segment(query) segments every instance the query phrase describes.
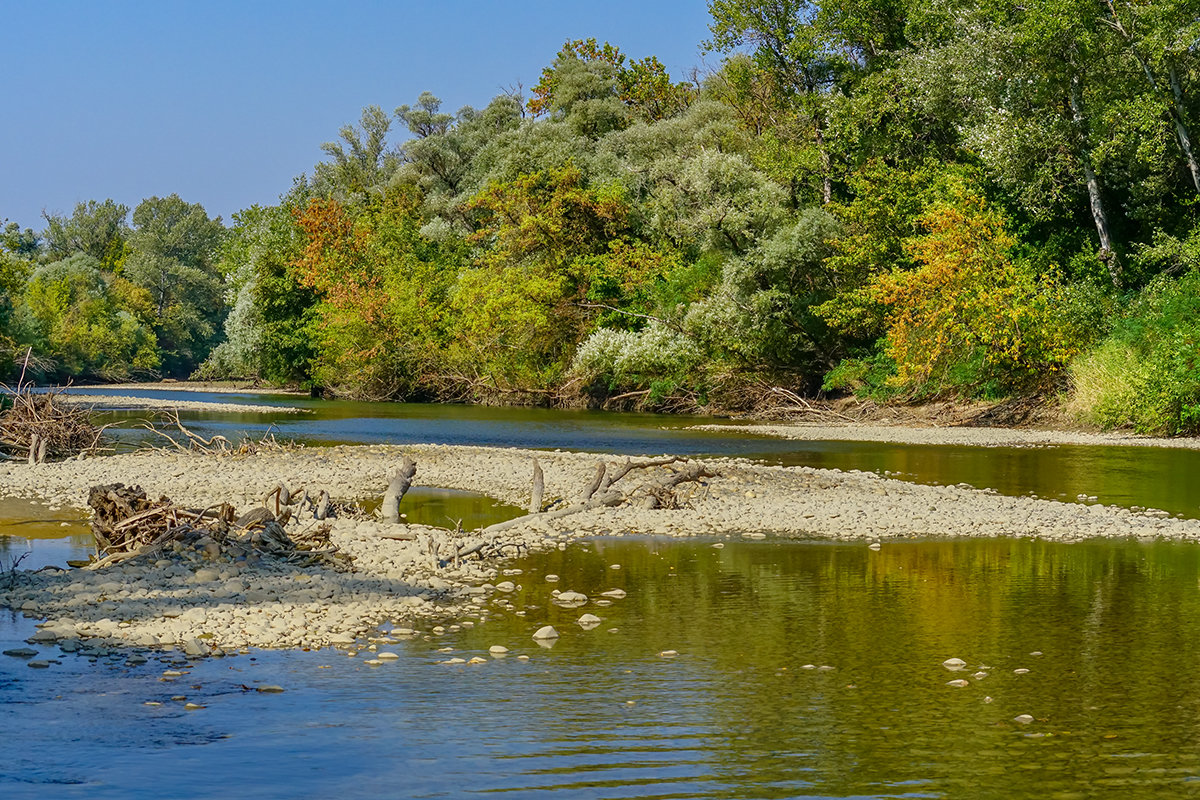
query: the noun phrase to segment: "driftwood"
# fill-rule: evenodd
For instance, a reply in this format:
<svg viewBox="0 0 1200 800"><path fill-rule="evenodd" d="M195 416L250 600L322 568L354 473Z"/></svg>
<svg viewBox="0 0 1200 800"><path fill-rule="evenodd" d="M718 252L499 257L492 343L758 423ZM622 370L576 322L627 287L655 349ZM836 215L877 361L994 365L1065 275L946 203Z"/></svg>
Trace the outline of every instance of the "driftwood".
<svg viewBox="0 0 1200 800"><path fill-rule="evenodd" d="M400 467L391 474L388 487L383 499L381 510L384 521L390 523L398 523L400 519L399 505L404 495L411 486L413 478L416 472L416 463L406 456L402 460Z"/></svg>
<svg viewBox="0 0 1200 800"><path fill-rule="evenodd" d="M532 460L533 464L533 471L531 497L530 505L528 509L529 513L537 513L541 511L544 491L544 475L538 459L535 456Z"/></svg>
<svg viewBox="0 0 1200 800"><path fill-rule="evenodd" d="M31 384L25 383L23 371L15 388L0 384L0 393L10 406L0 411L0 453L11 459L25 458L29 464L38 464L50 459L60 459L100 450L102 435L107 426L97 426L91 423L87 408L68 404L61 400L59 391L35 393Z"/></svg>
<svg viewBox="0 0 1200 800"><path fill-rule="evenodd" d="M215 435L207 439L187 428L181 421L178 410L168 409L160 411L156 414L158 425L148 421L138 426L166 440L170 447L156 448L167 452L178 451L191 453L195 452L212 455L244 455L253 454L263 451L271 452L295 449L301 446L291 442L279 442L270 428L258 441L244 439L234 446L225 436ZM178 430L178 435L170 433L162 428Z"/></svg>
<svg viewBox="0 0 1200 800"><path fill-rule="evenodd" d="M265 507L257 507L239 516L228 503L203 509L189 509L173 504L166 496L152 501L140 487L114 484L91 487L88 503L95 511L92 527L99 558L87 566L96 569L140 557L160 557L189 550L210 558L246 559L264 557L296 564L320 564L340 569L348 567L349 559L330 543L330 525L321 525L290 532L284 530L287 519L282 513L278 516Z"/></svg>
<svg viewBox="0 0 1200 800"><path fill-rule="evenodd" d="M460 520L454 530L440 528L442 538L397 525L398 530L380 533L380 538L415 542L420 553L427 555L431 566L457 565L470 556L486 559L519 554L526 547L519 542L502 541L498 534L526 523L558 519L597 508L636 504L646 508L674 509L686 505L686 499L679 496L678 489L682 484L700 482L716 475L703 464L679 457L637 460L626 459L621 463L598 462L592 476L573 503L543 510L544 473L536 456L533 461L531 500L528 514L473 531L464 537ZM399 502L416 472L416 464L406 457L400 469L391 474L382 512L385 521L400 522ZM634 472L654 469L662 470L639 483L621 488L614 487Z"/></svg>

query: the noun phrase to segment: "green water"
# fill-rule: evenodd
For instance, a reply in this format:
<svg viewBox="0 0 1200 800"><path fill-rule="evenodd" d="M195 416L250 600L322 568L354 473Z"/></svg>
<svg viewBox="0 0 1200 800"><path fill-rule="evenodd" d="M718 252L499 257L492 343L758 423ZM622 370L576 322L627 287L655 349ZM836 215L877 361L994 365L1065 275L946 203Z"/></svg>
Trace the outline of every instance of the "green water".
<svg viewBox="0 0 1200 800"><path fill-rule="evenodd" d="M60 662L36 671L13 657L0 657L0 730L11 731L0 767L0 796L7 798L307 797L710 798L1176 798L1200 794L1200 552L1191 544L1108 541L1068 545L1022 540L888 542L879 550L829 542L673 540L619 538L574 545L503 565L517 589L443 625L475 624L390 645L400 658L376 667L338 652L269 652L190 664L181 684L159 681L175 653L130 668L123 652L87 659L37 647ZM446 442L633 452L744 455L774 462L874 471L929 483L968 483L1009 493L1152 506L1196 517L1200 468L1197 451L1132 448L976 449L838 442L803 443L687 431L683 419L526 410L332 404L303 420L278 419L281 431L317 444L339 441ZM31 551L22 567L62 562L91 548L78 515L18 501L0 504L0 559ZM414 522L478 524L517 512L477 496L429 489L410 492L402 508ZM262 418L195 415L205 434L265 431ZM34 621L0 613L0 650L23 644ZM569 610L553 603L553 588L588 593L589 603ZM548 623L562 634L548 649L530 637ZM242 687L278 683L286 693L261 696ZM615 587L628 595L601 606L599 593ZM575 622L585 612L602 618L588 631ZM475 656L488 663L451 666L442 661ZM967 669L951 672L942 664L955 656ZM176 695L206 706L188 713ZM488 654L497 643L512 651L501 659Z"/></svg>
<svg viewBox="0 0 1200 800"><path fill-rule="evenodd" d="M1200 790L1200 640L1200 550L1190 545L1109 542L1066 545L1025 541L901 542L873 552L862 546L809 542L679 541L610 539L531 556L508 565L519 590L490 600L483 612L442 620L476 626L390 645L401 658L374 668L335 651L272 653L197 663L174 685L158 681L164 663L125 668L121 656L91 664L75 655L43 672L0 659L0 727L24 734L8 741L0 782L5 797L210 797L227 790L253 796L603 798L937 797L946 798L1187 797ZM592 600L571 610L552 604L551 588L582 590ZM529 638L546 623L562 634L549 650ZM0 626L0 644L32 629L15 620ZM245 694L240 685L283 685L283 695ZM608 606L595 605L600 592L616 587L628 593ZM574 620L587 611L603 618L599 627L585 631ZM187 713L169 699L180 693L206 708ZM967 661L967 670L951 673L941 663L952 656ZM490 661L474 666L438 663L475 655ZM497 660L487 653L497 643L511 651Z"/></svg>

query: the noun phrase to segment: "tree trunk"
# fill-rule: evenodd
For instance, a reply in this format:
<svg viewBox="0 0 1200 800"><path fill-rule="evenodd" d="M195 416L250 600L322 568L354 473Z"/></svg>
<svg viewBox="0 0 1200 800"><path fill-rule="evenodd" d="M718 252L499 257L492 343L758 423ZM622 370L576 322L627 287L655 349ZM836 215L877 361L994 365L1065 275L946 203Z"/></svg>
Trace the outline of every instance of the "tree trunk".
<svg viewBox="0 0 1200 800"><path fill-rule="evenodd" d="M826 145L822 121L817 120L815 124L815 140L821 164L822 182L822 204L827 205L832 201L831 159Z"/></svg>
<svg viewBox="0 0 1200 800"><path fill-rule="evenodd" d="M1180 145L1189 168L1196 190L1200 193L1200 166L1194 153L1188 129L1186 123L1185 108L1181 83L1176 70L1174 66L1169 66L1169 75L1174 101L1174 117Z"/></svg>
<svg viewBox="0 0 1200 800"><path fill-rule="evenodd" d="M1100 243L1100 258L1105 264L1115 287L1121 288L1121 267L1115 253L1098 177L1092 164L1083 98L1078 76L1073 76L1070 82L1069 101L1074 123L1078 132L1078 156L1083 167L1090 208Z"/></svg>
<svg viewBox="0 0 1200 800"><path fill-rule="evenodd" d="M381 511L384 522L394 524L399 523L400 519L399 506L404 495L410 487L416 472L416 464L406 456L402 460L400 468L394 471L389 478L389 483L382 502Z"/></svg>

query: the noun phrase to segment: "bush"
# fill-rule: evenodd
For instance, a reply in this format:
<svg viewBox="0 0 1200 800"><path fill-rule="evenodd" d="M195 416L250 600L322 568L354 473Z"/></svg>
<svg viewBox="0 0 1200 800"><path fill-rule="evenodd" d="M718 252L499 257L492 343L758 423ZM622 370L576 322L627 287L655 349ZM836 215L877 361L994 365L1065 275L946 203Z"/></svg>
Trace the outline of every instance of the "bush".
<svg viewBox="0 0 1200 800"><path fill-rule="evenodd" d="M1177 280L1159 276L1130 303L1128 313L1096 347L1076 359L1070 367L1072 390L1067 406L1081 419L1105 428L1128 427L1145 434L1188 434L1200 432L1200 272L1194 271Z"/></svg>

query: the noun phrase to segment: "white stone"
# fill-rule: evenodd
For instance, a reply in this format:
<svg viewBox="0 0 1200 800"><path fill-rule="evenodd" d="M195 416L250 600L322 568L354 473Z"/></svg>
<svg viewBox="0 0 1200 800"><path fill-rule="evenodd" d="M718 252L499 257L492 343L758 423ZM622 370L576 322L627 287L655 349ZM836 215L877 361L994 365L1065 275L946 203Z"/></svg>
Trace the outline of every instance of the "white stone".
<svg viewBox="0 0 1200 800"><path fill-rule="evenodd" d="M553 626L547 625L540 628L533 634L532 638L536 640L547 640L559 638L559 634Z"/></svg>
<svg viewBox="0 0 1200 800"><path fill-rule="evenodd" d="M956 657L952 657L942 662L942 666L951 671L957 671L962 669L966 666L966 662Z"/></svg>
<svg viewBox="0 0 1200 800"><path fill-rule="evenodd" d="M493 654L505 654L509 652L508 648L502 645L493 645L489 648L489 652Z"/></svg>

